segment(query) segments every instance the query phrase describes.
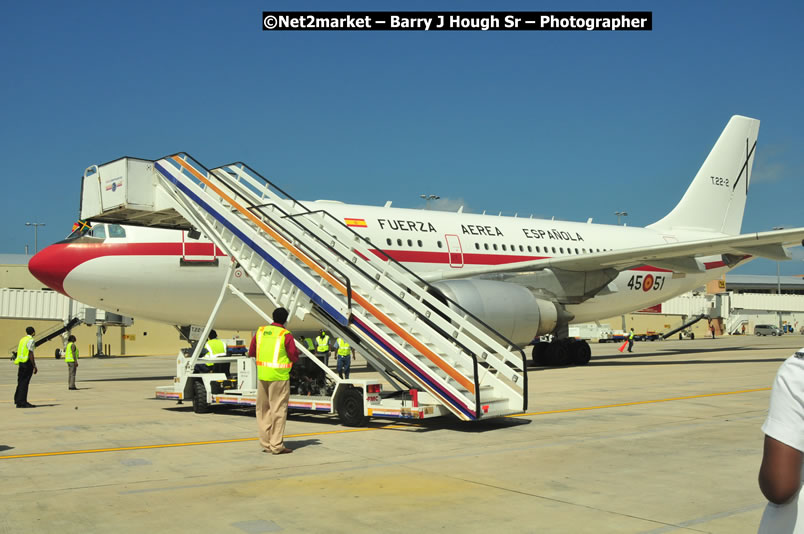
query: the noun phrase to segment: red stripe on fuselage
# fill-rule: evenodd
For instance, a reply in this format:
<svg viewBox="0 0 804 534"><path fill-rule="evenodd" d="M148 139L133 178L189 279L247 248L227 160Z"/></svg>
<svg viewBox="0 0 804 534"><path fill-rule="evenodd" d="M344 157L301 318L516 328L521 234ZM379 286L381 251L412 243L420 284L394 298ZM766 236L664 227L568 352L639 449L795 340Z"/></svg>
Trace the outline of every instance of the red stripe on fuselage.
<svg viewBox="0 0 804 534"><path fill-rule="evenodd" d="M175 256L180 258L184 254L194 256L209 255L210 243L186 243L177 242L173 243L58 243L47 247L32 257L28 264L29 271L39 280L53 289L69 297L63 286L66 277L71 271L80 265L94 259L109 256ZM226 256L223 252L216 247L216 256Z"/></svg>

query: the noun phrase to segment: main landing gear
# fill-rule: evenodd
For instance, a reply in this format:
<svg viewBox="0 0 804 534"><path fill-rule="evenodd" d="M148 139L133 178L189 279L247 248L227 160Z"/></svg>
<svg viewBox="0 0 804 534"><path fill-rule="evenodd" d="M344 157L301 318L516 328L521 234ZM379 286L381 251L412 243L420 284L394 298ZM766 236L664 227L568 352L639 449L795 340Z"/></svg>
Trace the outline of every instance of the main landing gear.
<svg viewBox="0 0 804 534"><path fill-rule="evenodd" d="M538 342L533 346L532 355L534 364L540 366L552 366L587 365L591 358L591 350L587 342L583 340L577 340L573 338L565 338L563 339L557 339L550 342Z"/></svg>

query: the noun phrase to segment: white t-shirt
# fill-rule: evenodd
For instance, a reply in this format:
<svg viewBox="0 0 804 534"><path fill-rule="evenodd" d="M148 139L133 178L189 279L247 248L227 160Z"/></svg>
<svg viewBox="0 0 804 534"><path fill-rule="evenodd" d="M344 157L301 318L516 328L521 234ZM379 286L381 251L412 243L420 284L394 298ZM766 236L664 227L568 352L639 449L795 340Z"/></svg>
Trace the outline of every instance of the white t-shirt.
<svg viewBox="0 0 804 534"><path fill-rule="evenodd" d="M768 416L761 430L768 436L800 451L804 452L804 347L782 364L777 373L772 389ZM758 533L763 534L793 533L804 534L804 500L798 492L792 500L780 506L769 502L763 514ZM801 480L804 481L804 467Z"/></svg>

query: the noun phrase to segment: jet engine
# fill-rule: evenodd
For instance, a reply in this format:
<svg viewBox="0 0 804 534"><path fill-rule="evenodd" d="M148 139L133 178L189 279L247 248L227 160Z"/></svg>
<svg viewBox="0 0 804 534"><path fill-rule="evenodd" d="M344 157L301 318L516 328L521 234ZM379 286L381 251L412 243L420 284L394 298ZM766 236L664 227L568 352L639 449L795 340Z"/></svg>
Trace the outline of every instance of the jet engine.
<svg viewBox="0 0 804 534"><path fill-rule="evenodd" d="M521 345L525 345L531 342L535 336L553 332L560 314L556 304L542 298L537 298L531 290L524 286L512 283L480 279L460 279L436 282L432 284L431 294L444 301L444 296L462 307L515 343Z"/></svg>

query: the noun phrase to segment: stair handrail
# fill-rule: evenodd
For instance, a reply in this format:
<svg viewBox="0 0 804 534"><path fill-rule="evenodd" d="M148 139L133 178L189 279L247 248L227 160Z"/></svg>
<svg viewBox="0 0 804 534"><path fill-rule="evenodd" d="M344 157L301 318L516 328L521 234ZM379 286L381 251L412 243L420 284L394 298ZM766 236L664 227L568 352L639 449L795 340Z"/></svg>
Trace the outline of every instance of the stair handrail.
<svg viewBox="0 0 804 534"><path fill-rule="evenodd" d="M224 167L240 165L258 177L265 182L267 186L274 188L303 210L308 214L312 214L318 212L319 210L311 210L244 162L240 161L216 167L212 171L219 170L229 173ZM502 341L514 350L517 350L523 354L523 363L525 362L524 357L524 353L521 348L496 330L448 297L444 294L444 299L450 303L455 305L458 309L473 320L487 329L492 335L497 337L498 341ZM380 248L376 248L376 252L382 255L386 260L405 271L412 277L416 279L420 284L428 289L434 289L433 286L403 264L393 258ZM347 226L341 221L325 210L320 210L323 213L329 218L336 222L370 248L375 248L374 244Z"/></svg>
<svg viewBox="0 0 804 534"><path fill-rule="evenodd" d="M190 155L185 153L178 153L158 160L164 160L172 169L171 173L175 172L189 180L202 190L205 195L212 196L206 187L214 181L225 186L232 193L232 198L226 199L219 190L215 192L216 186L212 186L212 191L223 204L230 204L235 201L243 207L234 211L250 210L256 205L249 197L236 190ZM252 211L252 215L259 215L262 223L271 223L272 230L295 247L303 242L287 232L276 221L276 216L257 208L256 214ZM473 380L475 395L475 417L479 418L481 411L479 400L479 388L476 358L469 350L467 355L473 359ZM314 237L323 247L331 248L318 235L300 226L300 230ZM335 268L329 260L321 257L322 267ZM338 252L333 250L335 254L343 260L348 261L346 257ZM205 178L201 176L201 170L206 174ZM368 279L372 279L368 275L360 271ZM422 317L414 309L416 317ZM283 208L283 216L288 214ZM231 176L228 172L225 176ZM349 318L351 322L351 312Z"/></svg>
<svg viewBox="0 0 804 534"><path fill-rule="evenodd" d="M281 188L263 176L247 164L241 161L240 161L213 168L210 174L214 175L214 171L221 171L232 177L233 173L226 168L239 166L261 179L269 187L275 189L305 213L293 214L294 219L297 215L320 213L335 222L350 233L368 248L382 255L384 259L404 271L418 282L427 290L435 288L410 269L393 258L380 248L376 248L374 244L347 226L341 221L326 210L311 210L305 205L297 200ZM523 350L517 345L456 302L442 294L444 299L463 313L465 317L470 319L484 328L486 334L497 338L497 342L507 346L509 350L520 352L522 363L520 374L523 378L522 386L523 392L523 410L527 410L527 394L528 390L527 369L527 361ZM416 310L411 308L415 315L432 326L429 319ZM394 294L389 292L396 300L401 302L410 310L409 304ZM477 358L470 350L468 356ZM260 193L251 188L255 194ZM478 372L475 370L475 379ZM476 359L473 364L477 366Z"/></svg>

